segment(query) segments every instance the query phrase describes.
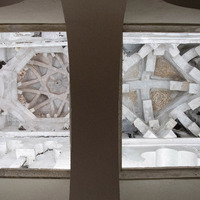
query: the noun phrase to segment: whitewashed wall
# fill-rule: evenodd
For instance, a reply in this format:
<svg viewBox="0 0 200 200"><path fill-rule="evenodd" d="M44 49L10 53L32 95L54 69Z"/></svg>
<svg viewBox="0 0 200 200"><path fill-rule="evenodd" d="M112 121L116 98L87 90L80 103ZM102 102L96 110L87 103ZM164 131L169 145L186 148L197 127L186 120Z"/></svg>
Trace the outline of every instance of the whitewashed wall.
<svg viewBox="0 0 200 200"><path fill-rule="evenodd" d="M185 180L146 180L124 181L120 181L120 192L121 200L175 200L177 199L186 200L190 199L195 200L199 200L199 188L200 180L196 179L194 180L189 179ZM5 200L69 200L69 180L43 179L0 179L0 199Z"/></svg>

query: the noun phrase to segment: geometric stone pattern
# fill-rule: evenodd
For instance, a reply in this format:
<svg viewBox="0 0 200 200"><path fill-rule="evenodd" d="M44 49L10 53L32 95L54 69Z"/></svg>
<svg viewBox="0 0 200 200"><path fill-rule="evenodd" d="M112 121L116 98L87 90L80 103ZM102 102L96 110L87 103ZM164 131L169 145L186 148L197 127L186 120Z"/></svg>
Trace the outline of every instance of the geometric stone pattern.
<svg viewBox="0 0 200 200"><path fill-rule="evenodd" d="M21 48L17 53L0 71L0 109L3 110L1 117L10 114L15 117L26 130L33 131L56 131L65 129L69 127L69 66L67 49L62 47L37 47L35 48Z"/></svg>
<svg viewBox="0 0 200 200"><path fill-rule="evenodd" d="M135 51L132 55L128 55L128 53L124 52L123 64L122 111L123 120L128 120L132 125L135 132L137 132L145 138L176 138L179 131L173 128L177 126L177 123L182 126L182 131L187 135L200 136L200 127L199 120L193 120L199 118L194 116L198 112L192 113L200 108L200 44L184 52L179 50L179 44L144 44L139 50ZM134 92L136 98L132 98Z"/></svg>
<svg viewBox="0 0 200 200"><path fill-rule="evenodd" d="M190 149L186 150L182 150L174 148L163 148L159 147L156 149L150 149L147 151L140 152L139 157L137 154L133 152L132 158L130 155L130 151L128 154L128 147L124 147L123 152L123 166L124 168L141 167L166 167L191 166L200 166L200 159L198 155L194 150L192 152Z"/></svg>
<svg viewBox="0 0 200 200"><path fill-rule="evenodd" d="M49 117L65 117L69 112L69 74L66 67L67 63L66 58L64 62L64 54L56 54L39 54L32 58L29 62L18 74L18 98L22 104L38 117L44 118Z"/></svg>
<svg viewBox="0 0 200 200"><path fill-rule="evenodd" d="M59 33L54 33L25 33L10 34L11 40L7 40L7 34L0 34L1 38L0 47L14 47L17 52L13 58L0 70L0 132L1 136L0 143L0 168L41 168L70 169L70 150L69 135L66 131L69 127L69 65L67 49L62 47L67 45L66 36ZM197 44L184 51L176 44L143 44L131 54L124 51L123 66L123 83L122 108L123 120L129 125L122 127L125 133L131 133L133 137L154 138L166 138L166 143L170 144L169 148L165 148L161 145L150 149L147 144L137 148L131 146L134 140L122 140L122 143L128 141L131 145L123 145L122 151L123 167L144 167L181 166L200 166L199 154L195 152L200 150L195 147L192 150L184 144L184 150L175 145L171 146L171 142L168 138L199 136L200 132L200 80L199 76L200 62L200 48ZM18 127L13 131L4 129L11 122ZM19 126L23 126L26 131L18 131ZM26 39L19 39L19 34L21 38L26 36ZM123 138L127 138L127 134L123 134ZM142 152L137 152L140 147Z"/></svg>
<svg viewBox="0 0 200 200"><path fill-rule="evenodd" d="M69 138L62 139L56 138L50 138L52 139L44 138L31 138L31 143L29 138L1 138L0 143L0 168L37 168L66 169L70 169L70 147Z"/></svg>
<svg viewBox="0 0 200 200"><path fill-rule="evenodd" d="M66 32L12 32L8 33L0 33L0 48L11 48L15 47L17 48L24 47L22 48L26 47L30 48L31 47L43 47L62 46L67 46L67 39Z"/></svg>
<svg viewBox="0 0 200 200"><path fill-rule="evenodd" d="M69 65L66 32L37 32L33 33L29 32L22 33L0 33L0 61L5 61L6 65L0 68L0 168L31 168L70 169L70 142L69 135L70 118L69 73Z"/></svg>

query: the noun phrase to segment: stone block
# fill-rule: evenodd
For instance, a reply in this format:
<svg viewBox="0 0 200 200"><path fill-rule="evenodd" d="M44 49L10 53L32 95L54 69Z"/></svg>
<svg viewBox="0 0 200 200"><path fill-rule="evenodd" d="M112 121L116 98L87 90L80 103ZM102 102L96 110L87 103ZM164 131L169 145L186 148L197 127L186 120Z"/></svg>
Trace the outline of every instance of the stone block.
<svg viewBox="0 0 200 200"><path fill-rule="evenodd" d="M200 97L199 97L197 98L196 98L189 102L188 104L191 109L194 110L199 107L200 107Z"/></svg>
<svg viewBox="0 0 200 200"><path fill-rule="evenodd" d="M150 72L154 72L155 70L156 60L156 56L152 54L152 52L148 54L146 64L146 71Z"/></svg>
<svg viewBox="0 0 200 200"><path fill-rule="evenodd" d="M154 50L154 55L157 56L163 56L164 55L166 50L164 46L165 45L160 45L159 47Z"/></svg>
<svg viewBox="0 0 200 200"><path fill-rule="evenodd" d="M195 49L193 48L191 49L184 54L182 56L184 60L188 62L192 59L198 56L198 55Z"/></svg>
<svg viewBox="0 0 200 200"><path fill-rule="evenodd" d="M182 115L180 114L183 113L187 111L188 110L190 110L190 108L188 104L186 103L184 103L178 106L174 109L171 111L169 115L174 119L178 118L178 115Z"/></svg>
<svg viewBox="0 0 200 200"><path fill-rule="evenodd" d="M36 156L37 155L40 154L44 152L44 147L42 143L38 144L37 143L34 147Z"/></svg>
<svg viewBox="0 0 200 200"><path fill-rule="evenodd" d="M174 119L170 118L168 122L165 124L164 129L167 130L171 130L175 127L177 123Z"/></svg>
<svg viewBox="0 0 200 200"><path fill-rule="evenodd" d="M139 51L138 54L142 59L146 57L153 49L149 44L145 44Z"/></svg>
<svg viewBox="0 0 200 200"><path fill-rule="evenodd" d="M137 54L133 54L132 56L126 58L123 62L123 71L126 71L124 72L128 71L129 68L138 63L141 59L141 57L136 53Z"/></svg>
<svg viewBox="0 0 200 200"><path fill-rule="evenodd" d="M161 137L166 139L169 138L167 139L173 138L177 138L176 134L171 130L163 130L160 135Z"/></svg>
<svg viewBox="0 0 200 200"><path fill-rule="evenodd" d="M188 126L188 129L196 136L198 136L200 134L200 130L199 126L195 123L192 123L192 124Z"/></svg>
<svg viewBox="0 0 200 200"><path fill-rule="evenodd" d="M130 109L123 105L122 106L122 110L123 116L124 116L132 123L133 123L136 117L136 116Z"/></svg>
<svg viewBox="0 0 200 200"><path fill-rule="evenodd" d="M23 145L21 140L9 140L7 143L7 150L9 151L13 151L17 149L17 148L21 148Z"/></svg>
<svg viewBox="0 0 200 200"><path fill-rule="evenodd" d="M137 118L134 122L135 127L143 134L144 134L148 131L149 127L139 118Z"/></svg>
<svg viewBox="0 0 200 200"><path fill-rule="evenodd" d="M192 94L196 94L200 92L200 85L199 84L191 83L189 85L189 93Z"/></svg>
<svg viewBox="0 0 200 200"><path fill-rule="evenodd" d="M178 55L177 56L173 58L174 62L178 65L178 67L184 71L185 72L189 72L192 68L192 67L188 65L188 63L181 57L183 56Z"/></svg>
<svg viewBox="0 0 200 200"><path fill-rule="evenodd" d="M189 89L189 83L187 82L171 81L170 82L170 90L175 91L188 91Z"/></svg>
<svg viewBox="0 0 200 200"><path fill-rule="evenodd" d="M200 45L195 48L196 53L200 56Z"/></svg>
<svg viewBox="0 0 200 200"><path fill-rule="evenodd" d="M14 163L9 166L9 168L16 168L14 169L18 168L21 168L26 161L26 158L25 157L21 157L17 159Z"/></svg>
<svg viewBox="0 0 200 200"><path fill-rule="evenodd" d="M150 120L149 122L149 126L154 130L152 131L156 131L160 128L159 121L159 120Z"/></svg>
<svg viewBox="0 0 200 200"><path fill-rule="evenodd" d="M161 44L155 43L149 43L151 44L147 44L154 50L157 49L160 45Z"/></svg>
<svg viewBox="0 0 200 200"><path fill-rule="evenodd" d="M123 84L122 87L122 93L129 93L130 92L130 88L129 84Z"/></svg>
<svg viewBox="0 0 200 200"><path fill-rule="evenodd" d="M169 52L172 57L177 57L175 56L179 55L180 51L179 50L176 46L174 47L170 46L169 48Z"/></svg>
<svg viewBox="0 0 200 200"><path fill-rule="evenodd" d="M183 127L184 125L187 129L188 127L189 126L193 123L188 116L184 113L180 113L178 116L178 120L183 124Z"/></svg>
<svg viewBox="0 0 200 200"><path fill-rule="evenodd" d="M154 119L153 113L153 109L152 102L151 100L143 100L143 110L145 122L148 123L149 121Z"/></svg>
<svg viewBox="0 0 200 200"><path fill-rule="evenodd" d="M153 132L150 130L148 130L143 136L143 138L147 138L151 139L149 138L153 139L157 138L157 137L154 132Z"/></svg>
<svg viewBox="0 0 200 200"><path fill-rule="evenodd" d="M200 76L200 71L195 67L193 67L191 71L190 70L189 75L194 79L196 80L194 81L200 82L200 78L199 80Z"/></svg>
<svg viewBox="0 0 200 200"><path fill-rule="evenodd" d="M16 155L17 159L22 158L20 157L25 157L28 165L32 164L34 161L36 157L35 152L35 150L33 149L16 149Z"/></svg>

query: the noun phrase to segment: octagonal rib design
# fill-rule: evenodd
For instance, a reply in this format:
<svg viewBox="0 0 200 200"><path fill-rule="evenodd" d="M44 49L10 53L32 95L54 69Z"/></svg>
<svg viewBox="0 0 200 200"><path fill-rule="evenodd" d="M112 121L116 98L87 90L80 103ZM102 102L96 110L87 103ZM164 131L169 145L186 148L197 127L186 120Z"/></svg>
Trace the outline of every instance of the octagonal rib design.
<svg viewBox="0 0 200 200"><path fill-rule="evenodd" d="M34 57L29 62L18 74L18 97L21 103L25 106L35 115L40 118L53 117L65 117L69 112L69 77L68 73L67 68L68 67L65 62L66 59L64 54L57 54L59 53L53 54L48 53L46 54L38 54Z"/></svg>
<svg viewBox="0 0 200 200"><path fill-rule="evenodd" d="M67 48L59 47L43 48L20 48L17 53L0 72L0 76L4 82L4 86L0 93L0 108L4 111L5 115L10 114L19 120L21 126L22 126L29 131L57 131L69 128L69 80L69 65Z"/></svg>
<svg viewBox="0 0 200 200"><path fill-rule="evenodd" d="M177 123L190 135L196 136L200 136L200 130L199 123L195 118L196 111L191 112L191 108L189 105L190 101L194 104L196 103L191 100L198 99L200 92L200 68L199 64L200 46L197 45L193 48L191 48L183 54L180 52L178 44L145 44L136 52L129 56L124 53L123 72L123 110L122 114L124 120L128 120L137 130L136 131L144 137L147 138L154 138L158 137L165 138L173 138L178 136L180 131L173 130ZM133 99L133 92L137 95ZM199 109L200 105L199 105L195 109Z"/></svg>

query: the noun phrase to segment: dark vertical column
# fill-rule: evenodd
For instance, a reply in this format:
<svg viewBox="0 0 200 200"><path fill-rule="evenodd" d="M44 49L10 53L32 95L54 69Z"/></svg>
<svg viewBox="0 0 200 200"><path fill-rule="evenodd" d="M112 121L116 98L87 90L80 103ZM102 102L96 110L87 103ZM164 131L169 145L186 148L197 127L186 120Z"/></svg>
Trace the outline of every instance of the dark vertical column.
<svg viewBox="0 0 200 200"><path fill-rule="evenodd" d="M72 113L71 117L72 151L71 179L70 188L70 200L119 200L119 168L118 145L118 110L119 82L120 62L122 43L122 34L123 18L125 7L125 0L62 0L64 9L68 36L70 65L71 91L71 105Z"/></svg>

